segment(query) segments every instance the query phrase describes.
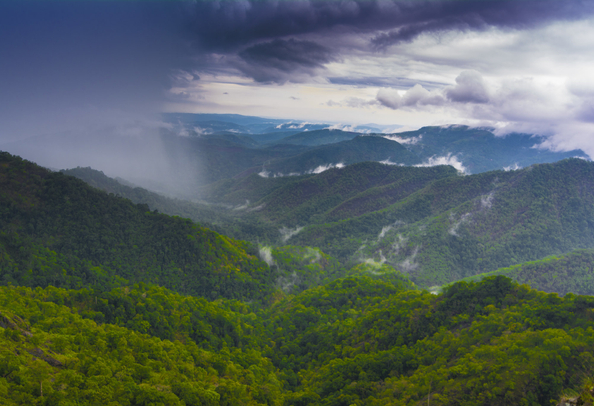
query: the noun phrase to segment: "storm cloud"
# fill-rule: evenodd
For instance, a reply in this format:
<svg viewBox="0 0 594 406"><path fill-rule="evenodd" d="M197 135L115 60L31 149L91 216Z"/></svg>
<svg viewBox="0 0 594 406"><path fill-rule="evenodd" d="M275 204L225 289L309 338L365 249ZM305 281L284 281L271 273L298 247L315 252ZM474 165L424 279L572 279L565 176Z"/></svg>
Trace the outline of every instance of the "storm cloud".
<svg viewBox="0 0 594 406"><path fill-rule="evenodd" d="M289 80L296 81L295 73L310 75L322 68L324 64L334 59L331 50L312 41L306 41L277 39L269 42L256 44L240 52L239 55L244 63L238 65L242 71L259 82L272 82L283 83Z"/></svg>
<svg viewBox="0 0 594 406"><path fill-rule="evenodd" d="M504 29L525 29L561 20L571 21L594 13L594 5L580 0L559 1L553 0L504 1L500 0L469 1L455 0L378 0L342 1L338 0L300 1L245 0L221 1L178 2L175 16L179 19L180 35L199 68L210 71L232 68L259 82L302 82L306 77L321 74L323 65L352 53L354 49L384 52L391 46L412 41L423 34L440 35L449 32L483 31L493 27ZM333 78L333 82L358 81L350 77ZM359 80L360 86L370 81Z"/></svg>
<svg viewBox="0 0 594 406"><path fill-rule="evenodd" d="M374 36L373 43L377 46L385 46L403 41L408 41L425 32L482 29L491 26L523 29L555 20L583 18L585 14L592 13L594 7L591 3L579 0L558 1L554 0L538 0L512 1L492 0L476 1L446 0L442 1L422 0L302 1L278 1L256 0L224 1L199 1L183 5L183 14L186 20L185 34L192 38L194 47L209 50L232 50L255 41L314 33L327 33L333 30L367 32L387 31Z"/></svg>

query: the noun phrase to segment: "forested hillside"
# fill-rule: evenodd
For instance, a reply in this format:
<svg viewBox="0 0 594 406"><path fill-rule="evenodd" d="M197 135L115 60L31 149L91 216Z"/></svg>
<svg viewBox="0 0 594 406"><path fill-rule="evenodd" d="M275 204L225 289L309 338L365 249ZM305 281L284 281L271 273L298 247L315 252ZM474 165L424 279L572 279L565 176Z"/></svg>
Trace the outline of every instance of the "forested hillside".
<svg viewBox="0 0 594 406"><path fill-rule="evenodd" d="M29 286L38 286L38 276L54 286L79 287L89 283L113 284L116 279L157 283L180 292L215 298L219 296L248 299L262 299L271 292L271 284L276 278L269 268L255 256L257 249L244 242L233 240L181 218L175 218L149 211L148 205L135 205L128 200L112 196L88 186L80 180L57 173L52 173L26 161L3 152L0 156L0 228L0 260L5 271L2 276L4 281Z"/></svg>
<svg viewBox="0 0 594 406"><path fill-rule="evenodd" d="M486 246L481 263L501 261L504 243L519 240L513 259L522 258L520 247L531 253L589 243L593 187L592 164L579 159L517 171L460 176L451 167L405 168L366 163L260 188L265 197L293 195L294 210L319 195L318 206L340 188L350 191L342 213L354 213L356 207L370 207L384 192L386 208L328 224L314 225L286 239L292 242L312 231L365 221L371 215L383 216L397 213L408 221L383 228L357 252L360 261L341 262L316 247L253 245L226 237L186 220L150 211L147 206L99 191L74 178L50 171L3 152L0 156L0 397L6 405L237 405L314 406L431 404L436 405L549 405L568 398L587 399L594 362L594 297L573 294L591 290L592 250L584 250L494 270L480 281L451 283L436 294L417 288L421 275L446 280L452 275L433 265L450 261L448 252L457 254L454 263L475 251L463 249L468 239L477 238ZM562 294L538 292L505 276ZM409 263L395 262L390 248L403 252ZM415 237L425 241L411 259L405 251L414 248ZM267 214L282 213L271 198ZM86 170L98 183L109 184L108 179ZM115 194L135 190L111 184ZM172 203L155 197L154 204ZM385 258L363 258L367 253ZM152 196L137 189L138 196Z"/></svg>
<svg viewBox="0 0 594 406"><path fill-rule="evenodd" d="M425 287L437 285L522 262L540 259L553 254L562 254L578 248L594 248L594 164L578 159L571 159L552 164L542 164L517 171L497 171L462 177L450 177L432 182L423 188L383 209L337 222L308 226L291 239L291 243L319 246L326 252L341 259L350 258L354 261L358 258L385 261L398 269L408 272L414 282Z"/></svg>
<svg viewBox="0 0 594 406"><path fill-rule="evenodd" d="M495 171L461 177L454 168L447 166L423 167L403 167L367 162L330 169L319 174L302 177L264 178L257 175L217 183L210 195L215 202L231 204L230 210L204 205L193 219L212 222L217 231L238 237L274 245L290 244L317 247L351 267L363 261L386 263L409 275L414 282L423 287L435 286L528 261L540 260L550 255L561 255L576 249L594 248L594 164L580 159L571 159L552 164L541 164L514 171Z"/></svg>
<svg viewBox="0 0 594 406"><path fill-rule="evenodd" d="M0 394L7 405L55 404L174 405L400 405L430 402L439 405L491 404L496 405L547 405L580 390L585 377L592 372L594 336L592 332L594 303L591 297L569 295L564 298L531 290L499 275L477 284L457 283L440 295L408 290L407 283L394 284L361 276L336 280L329 284L285 299L254 314L248 305L220 300L215 302L182 296L161 288L138 285L102 292L84 289L0 287Z"/></svg>
<svg viewBox="0 0 594 406"><path fill-rule="evenodd" d="M555 292L561 295L570 293L588 295L594 295L594 250L589 249L585 250L576 250L564 255L552 255L540 260L526 262L464 279L468 281L478 281L486 277L497 275L504 275L520 283L527 284L536 289L547 292Z"/></svg>

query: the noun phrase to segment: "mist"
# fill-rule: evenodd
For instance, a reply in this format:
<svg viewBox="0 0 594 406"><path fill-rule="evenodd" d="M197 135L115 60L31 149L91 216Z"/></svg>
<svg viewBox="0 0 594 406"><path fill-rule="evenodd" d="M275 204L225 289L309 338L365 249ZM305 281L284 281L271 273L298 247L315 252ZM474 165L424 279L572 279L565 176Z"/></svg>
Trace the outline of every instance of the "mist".
<svg viewBox="0 0 594 406"><path fill-rule="evenodd" d="M82 166L100 170L112 177L118 176L137 184L167 193L183 193L189 179L200 175L200 163L187 159L183 152L165 143L160 131L168 126L160 119L164 93L170 85L169 78L172 70L181 63L181 49L178 36L172 23L174 10L159 3L121 2L4 2L0 7L0 48L2 55L0 66L0 149L55 170Z"/></svg>

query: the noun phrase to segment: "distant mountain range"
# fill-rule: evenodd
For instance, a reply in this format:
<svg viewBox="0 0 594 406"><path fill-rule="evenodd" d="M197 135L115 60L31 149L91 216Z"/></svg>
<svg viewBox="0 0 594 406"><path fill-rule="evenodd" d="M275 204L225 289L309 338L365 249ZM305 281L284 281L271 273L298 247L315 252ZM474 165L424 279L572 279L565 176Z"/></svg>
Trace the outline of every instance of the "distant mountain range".
<svg viewBox="0 0 594 406"><path fill-rule="evenodd" d="M422 166L451 165L463 173L472 174L499 169L517 169L537 163L555 162L570 157L589 158L582 150L556 152L539 148L542 138L524 134L511 134L505 137L495 136L490 130L458 126L424 127L416 131L393 134L383 133L381 126L370 125L340 129L337 125L309 123L235 115L164 113L162 128L121 135L115 128L84 134L75 133L40 136L0 146L0 148L55 169L80 166L98 169L113 177L120 177L151 190L187 199L203 199L210 193L204 187L221 180L245 177L255 173L265 176L291 176L317 173L332 168L368 161L376 161L391 165Z"/></svg>

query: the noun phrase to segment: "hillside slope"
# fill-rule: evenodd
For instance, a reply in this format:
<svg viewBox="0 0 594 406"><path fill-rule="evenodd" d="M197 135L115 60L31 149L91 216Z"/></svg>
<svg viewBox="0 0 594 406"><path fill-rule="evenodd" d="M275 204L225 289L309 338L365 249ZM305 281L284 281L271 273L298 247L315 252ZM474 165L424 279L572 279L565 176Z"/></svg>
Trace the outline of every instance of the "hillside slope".
<svg viewBox="0 0 594 406"><path fill-rule="evenodd" d="M33 274L55 273L51 279L54 285L71 284L74 276L86 283L106 275L112 280L117 277L133 281L153 282L181 292L209 297L262 298L270 293L275 279L273 272L255 256L255 251L246 243L226 237L181 218L175 218L149 211L148 205L136 205L127 200L110 195L90 187L80 180L57 173L53 173L7 153L0 153L0 257L4 280L26 285ZM64 263L75 275L68 275L56 261ZM79 267L80 263L86 264L84 268Z"/></svg>
<svg viewBox="0 0 594 406"><path fill-rule="evenodd" d="M503 275L523 284L527 284L536 289L547 292L553 292L563 296L569 293L581 295L594 295L594 249L577 250L561 255L552 255L540 260L526 262L464 279L468 281L477 281L490 276Z"/></svg>
<svg viewBox="0 0 594 406"><path fill-rule="evenodd" d="M294 244L307 243L323 247L324 251L341 258L373 258L378 261L386 261L398 269L408 271L413 281L423 286L437 285L522 262L540 259L552 254L561 254L577 248L594 248L594 164L580 159L571 159L552 164L540 164L518 171L503 172L499 171L461 177L449 177L435 182L382 210L339 222L308 226L290 241Z"/></svg>

